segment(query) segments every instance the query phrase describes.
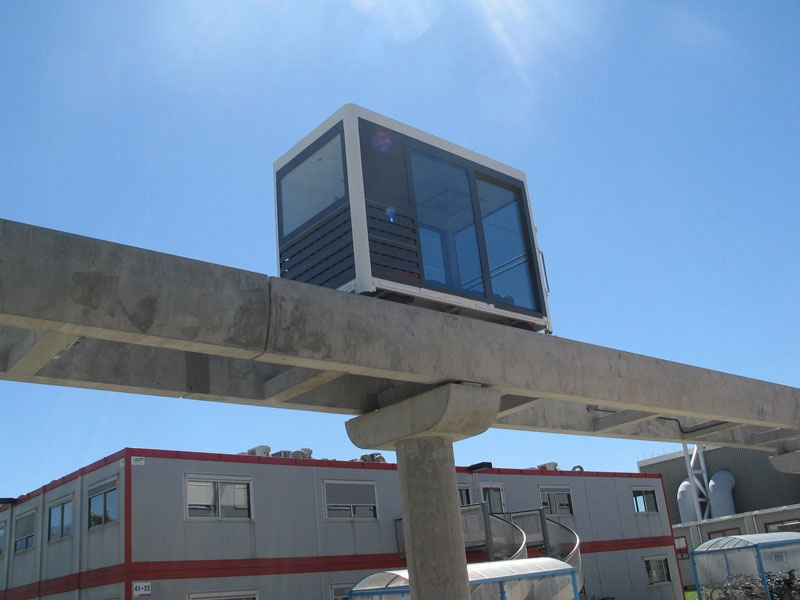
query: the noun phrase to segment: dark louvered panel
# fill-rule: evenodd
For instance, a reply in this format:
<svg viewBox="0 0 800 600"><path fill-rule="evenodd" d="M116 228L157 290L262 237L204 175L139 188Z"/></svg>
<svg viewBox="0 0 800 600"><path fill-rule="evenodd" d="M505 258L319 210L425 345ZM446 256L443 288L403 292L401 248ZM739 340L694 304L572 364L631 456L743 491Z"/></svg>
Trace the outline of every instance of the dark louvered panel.
<svg viewBox="0 0 800 600"><path fill-rule="evenodd" d="M315 222L309 224L300 235L288 241L281 249L281 277L330 288L337 288L355 278L354 255L349 205L345 202L324 214Z"/></svg>
<svg viewBox="0 0 800 600"><path fill-rule="evenodd" d="M366 205L371 266L373 276L384 278L406 283L419 284L421 277L421 266L419 249L417 243L416 223L413 218L399 213L368 201Z"/></svg>

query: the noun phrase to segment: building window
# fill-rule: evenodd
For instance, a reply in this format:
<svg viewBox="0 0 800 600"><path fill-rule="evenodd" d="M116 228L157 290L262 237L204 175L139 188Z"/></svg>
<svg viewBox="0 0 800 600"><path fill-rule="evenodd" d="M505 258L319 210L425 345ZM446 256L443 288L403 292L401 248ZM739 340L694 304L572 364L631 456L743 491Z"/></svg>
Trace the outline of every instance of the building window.
<svg viewBox="0 0 800 600"><path fill-rule="evenodd" d="M782 521L767 523L764 524L764 528L765 532L795 531L800 531L800 521L796 519L791 519Z"/></svg>
<svg viewBox="0 0 800 600"><path fill-rule="evenodd" d="M377 512L375 486L373 482L324 481L324 485L326 508L326 517L330 519L377 519Z"/></svg>
<svg viewBox="0 0 800 600"><path fill-rule="evenodd" d="M116 479L89 490L89 509L88 526L91 528L108 523L117 521L118 517L117 496Z"/></svg>
<svg viewBox="0 0 800 600"><path fill-rule="evenodd" d="M471 497L470 488L467 486L461 486L458 488L459 500L461 506L466 506L471 504Z"/></svg>
<svg viewBox="0 0 800 600"><path fill-rule="evenodd" d="M633 489L633 500L635 512L640 513L653 513L658 512L656 497L656 492L652 489Z"/></svg>
<svg viewBox="0 0 800 600"><path fill-rule="evenodd" d="M482 486L482 494L483 500L488 506L490 514L499 514L504 512L504 501L502 488L500 484L489 484Z"/></svg>
<svg viewBox="0 0 800 600"><path fill-rule="evenodd" d="M212 480L192 478L186 480L187 513L189 517L198 518L247 519L251 517L250 502L250 481L217 479Z"/></svg>
<svg viewBox="0 0 800 600"><path fill-rule="evenodd" d="M685 536L680 536L675 538L674 542L675 544L676 554L678 559L689 559L689 553L687 541Z"/></svg>
<svg viewBox="0 0 800 600"><path fill-rule="evenodd" d="M540 488L541 502L546 513L556 515L574 515L570 489L568 488Z"/></svg>
<svg viewBox="0 0 800 600"><path fill-rule="evenodd" d="M348 600L349 596L348 593L354 584L352 583L338 583L330 585L330 596L331 600Z"/></svg>
<svg viewBox="0 0 800 600"><path fill-rule="evenodd" d="M72 532L72 500L55 505L50 508L49 523L49 539L53 540L69 536Z"/></svg>
<svg viewBox="0 0 800 600"><path fill-rule="evenodd" d="M5 525L5 523L0 523L0 558L4 555Z"/></svg>
<svg viewBox="0 0 800 600"><path fill-rule="evenodd" d="M666 557L660 557L658 558L649 558L644 560L648 584L649 585L654 585L671 581L668 561Z"/></svg>
<svg viewBox="0 0 800 600"><path fill-rule="evenodd" d="M708 535L708 539L712 539L734 535L739 535L742 531L737 527L730 528L721 530L709 531L707 535Z"/></svg>
<svg viewBox="0 0 800 600"><path fill-rule="evenodd" d="M16 519L15 524L15 541L14 548L15 552L20 552L34 547L35 543L35 534L34 530L35 522L35 512L31 512Z"/></svg>
<svg viewBox="0 0 800 600"><path fill-rule="evenodd" d="M279 182L279 194L278 198L280 235L282 239L301 229L314 219L325 213L333 206L347 197L342 134L338 133L326 141L287 173L281 175Z"/></svg>

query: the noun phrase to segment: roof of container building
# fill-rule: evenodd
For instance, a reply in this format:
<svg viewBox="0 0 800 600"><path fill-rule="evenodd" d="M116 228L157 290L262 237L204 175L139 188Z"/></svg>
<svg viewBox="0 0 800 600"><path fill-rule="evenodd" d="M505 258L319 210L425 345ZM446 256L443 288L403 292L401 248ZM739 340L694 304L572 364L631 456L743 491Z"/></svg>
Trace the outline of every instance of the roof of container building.
<svg viewBox="0 0 800 600"><path fill-rule="evenodd" d="M800 544L800 533L796 532L773 532L771 533L734 535L716 538L707 541L697 547L693 552L694 554L703 553L716 552L728 550L787 545L796 544Z"/></svg>

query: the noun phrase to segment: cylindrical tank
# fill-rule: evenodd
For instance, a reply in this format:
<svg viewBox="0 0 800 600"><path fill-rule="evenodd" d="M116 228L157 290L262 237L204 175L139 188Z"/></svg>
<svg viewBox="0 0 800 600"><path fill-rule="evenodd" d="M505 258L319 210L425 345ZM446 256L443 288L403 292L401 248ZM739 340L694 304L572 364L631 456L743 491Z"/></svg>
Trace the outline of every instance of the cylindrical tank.
<svg viewBox="0 0 800 600"><path fill-rule="evenodd" d="M721 470L714 473L709 482L709 499L711 507L711 516L715 518L737 514L735 508L732 495L732 491L735 485L735 476L727 470Z"/></svg>
<svg viewBox="0 0 800 600"><path fill-rule="evenodd" d="M693 522L698 520L695 504L691 489L691 484L688 479L682 482L678 488L677 494L677 498L680 520L681 523Z"/></svg>

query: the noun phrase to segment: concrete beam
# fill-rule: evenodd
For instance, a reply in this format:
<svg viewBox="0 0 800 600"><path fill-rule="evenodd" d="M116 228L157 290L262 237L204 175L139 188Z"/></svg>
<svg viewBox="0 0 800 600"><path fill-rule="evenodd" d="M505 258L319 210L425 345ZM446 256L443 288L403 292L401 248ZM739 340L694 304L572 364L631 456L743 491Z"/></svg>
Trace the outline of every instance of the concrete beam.
<svg viewBox="0 0 800 600"><path fill-rule="evenodd" d="M32 226L0 219L0 287L0 325L25 329L61 331L86 337L250 359L263 351L266 340L269 297L269 279L263 275Z"/></svg>
<svg viewBox="0 0 800 600"><path fill-rule="evenodd" d="M794 451L775 455L769 458L769 460L772 466L779 471L792 474L800 474L800 451Z"/></svg>
<svg viewBox="0 0 800 600"><path fill-rule="evenodd" d="M223 400L270 403L264 396L277 388L277 399L309 409L336 410L352 412L383 404L379 398L331 401L303 386L324 383L316 377L285 387L281 380L296 378L302 371L265 384L285 370L282 365L327 373L323 381L337 373L395 383L380 390L390 403L404 394L390 388L403 385L436 386L448 382L476 382L507 397L497 427L640 437L671 430L653 420L631 427L586 417L585 405L598 405L647 419L647 414L775 428L800 429L800 390L793 388L623 352L473 319L326 289L26 225L0 220L0 378L9 379L8 359L20 364L18 379L166 395L189 394ZM50 331L119 345L107 348L118 355L101 359L101 364L116 365L117 371L103 372L84 363L64 364L65 356L48 362L29 342L35 331ZM201 378L182 382L146 380L163 356L198 367L185 374ZM196 392L204 372L199 354L210 356L208 392ZM140 373L127 373L122 362L134 354ZM541 415L542 402L561 411L554 416ZM227 372L240 374L241 385L228 380ZM154 350L147 360L141 352L145 346ZM166 354L169 350L186 353L178 357ZM33 376L30 364L41 367ZM333 380L315 390L326 390Z"/></svg>
<svg viewBox="0 0 800 600"><path fill-rule="evenodd" d="M500 393L474 385L448 384L403 401L349 420L346 424L348 435L353 443L360 448L394 450L398 440L433 436L445 438L452 442L483 433L494 423L500 403Z"/></svg>
<svg viewBox="0 0 800 600"><path fill-rule="evenodd" d="M279 403L286 402L303 394L323 386L343 376L344 373L332 371L320 371L298 367L290 367L264 382L263 393L263 398L269 398L272 403Z"/></svg>
<svg viewBox="0 0 800 600"><path fill-rule="evenodd" d="M82 338L67 333L48 331L20 330L8 331L13 328L3 328L9 339L6 344L2 369L9 379L23 381L35 375L45 366L67 348L79 342Z"/></svg>
<svg viewBox="0 0 800 600"><path fill-rule="evenodd" d="M503 394L543 398L649 412L777 426L783 423L800 423L800 393L798 389L614 350L459 316L322 289L307 290L305 286L286 280L271 281L270 322L292 325L271 330L265 353L259 359L273 362L292 361L306 367L339 370L385 378L434 384L443 381L473 381L497 389ZM331 326L330 314L337 314L336 327Z"/></svg>
<svg viewBox="0 0 800 600"><path fill-rule="evenodd" d="M608 432L624 427L651 420L657 418L660 414L647 412L631 410L621 410L611 413L593 413L593 430L595 433Z"/></svg>

